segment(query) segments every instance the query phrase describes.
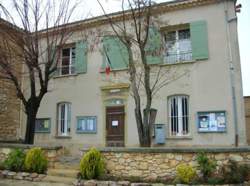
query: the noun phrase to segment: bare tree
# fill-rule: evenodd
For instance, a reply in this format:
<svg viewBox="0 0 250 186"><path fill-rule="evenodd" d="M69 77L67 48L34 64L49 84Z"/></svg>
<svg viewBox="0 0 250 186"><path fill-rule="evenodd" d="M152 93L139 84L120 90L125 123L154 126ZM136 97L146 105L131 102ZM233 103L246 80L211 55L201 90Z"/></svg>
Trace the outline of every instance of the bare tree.
<svg viewBox="0 0 250 186"><path fill-rule="evenodd" d="M27 144L33 144L34 140L35 120L41 102L44 96L48 91L48 86L49 82L57 68L57 64L59 61L60 52L56 52L58 48L64 45L71 33L70 29L66 29L67 24L70 20L76 6L76 2L74 5L70 5L70 0L64 0L60 1L52 0L45 1L39 0L10 0L13 6L11 10L0 3L0 12L8 22L1 20L0 39L0 77L12 83L15 88L17 97L22 101L27 118L26 132L24 142ZM23 88L22 82L28 84L27 88Z"/></svg>
<svg viewBox="0 0 250 186"><path fill-rule="evenodd" d="M160 65L151 65L148 56L161 56L162 51L165 49L162 43L156 48L151 48L150 43L151 38L156 36L152 36L151 29L155 29L160 30L159 26L162 22L158 18L157 8L152 0L121 0L122 11L116 17L111 14L107 14L100 0L97 0L106 18L112 29L112 34L120 40L126 47L129 56L128 69L132 95L135 103L135 115L139 138L140 146L145 147L151 146L152 130L153 129L152 125L154 122L156 115L156 109L152 108L152 104L153 98L159 90L170 82L183 76L187 71L176 73L177 68L163 67ZM157 38L161 40L163 38Z"/></svg>

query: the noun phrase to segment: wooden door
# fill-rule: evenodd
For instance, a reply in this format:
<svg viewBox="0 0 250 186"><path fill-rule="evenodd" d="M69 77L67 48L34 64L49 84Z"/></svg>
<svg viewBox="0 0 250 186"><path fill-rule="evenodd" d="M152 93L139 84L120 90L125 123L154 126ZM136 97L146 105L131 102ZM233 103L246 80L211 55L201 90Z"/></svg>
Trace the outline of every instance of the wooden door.
<svg viewBox="0 0 250 186"><path fill-rule="evenodd" d="M107 146L122 147L124 146L124 114L125 116L124 110L124 106L118 107L107 107L106 110L106 141Z"/></svg>

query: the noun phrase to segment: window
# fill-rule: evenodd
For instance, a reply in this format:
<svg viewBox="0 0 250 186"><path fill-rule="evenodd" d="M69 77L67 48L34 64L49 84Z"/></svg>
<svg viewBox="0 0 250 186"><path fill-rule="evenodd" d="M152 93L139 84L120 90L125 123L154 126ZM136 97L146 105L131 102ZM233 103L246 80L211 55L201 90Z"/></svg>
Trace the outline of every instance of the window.
<svg viewBox="0 0 250 186"><path fill-rule="evenodd" d="M35 126L35 132L38 133L49 133L50 131L50 119L48 118L44 118L42 119L36 119Z"/></svg>
<svg viewBox="0 0 250 186"><path fill-rule="evenodd" d="M75 47L71 47L67 48L64 48L62 49L61 62L59 70L59 75L66 75L75 74L75 60L76 56L75 51Z"/></svg>
<svg viewBox="0 0 250 186"><path fill-rule="evenodd" d="M169 99L169 117L170 131L170 135L173 136L179 136L188 135L189 133L189 126L188 117L189 113L188 108L188 96L171 96Z"/></svg>
<svg viewBox="0 0 250 186"><path fill-rule="evenodd" d="M179 30L171 31L167 32L165 36L166 46L165 45L166 50L165 55L165 63L169 63L169 64L181 62L186 61L191 61L192 59L192 49L190 33L190 29L181 29L183 30Z"/></svg>
<svg viewBox="0 0 250 186"><path fill-rule="evenodd" d="M58 106L58 135L61 136L68 136L70 131L70 127L71 113L70 103L59 103Z"/></svg>
<svg viewBox="0 0 250 186"><path fill-rule="evenodd" d="M77 117L77 133L96 133L97 129L97 117L93 116L83 116L81 117Z"/></svg>

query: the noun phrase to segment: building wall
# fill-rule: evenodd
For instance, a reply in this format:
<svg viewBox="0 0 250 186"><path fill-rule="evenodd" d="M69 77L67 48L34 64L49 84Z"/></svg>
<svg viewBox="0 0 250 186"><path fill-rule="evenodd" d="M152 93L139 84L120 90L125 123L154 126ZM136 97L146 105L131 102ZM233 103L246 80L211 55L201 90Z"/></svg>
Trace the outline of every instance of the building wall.
<svg viewBox="0 0 250 186"><path fill-rule="evenodd" d="M250 98L249 96L245 96L247 97L244 97L245 105L245 110L246 122L246 126L247 142L249 146L250 144Z"/></svg>
<svg viewBox="0 0 250 186"><path fill-rule="evenodd" d="M16 94L16 90L12 82L0 78L0 140L3 141L16 141L20 136L20 100L18 99L17 98ZM0 20L0 29L7 30L9 29L9 25L6 26L6 22L2 22L2 20ZM12 71L18 72L22 71L20 65L16 65L14 70ZM5 36L1 35L0 34L0 44L3 43L1 39L1 38ZM13 29L8 30L13 32ZM1 75L1 71L0 69L0 73Z"/></svg>
<svg viewBox="0 0 250 186"><path fill-rule="evenodd" d="M15 89L10 82L4 81L5 80L0 80L0 140L3 141L10 141L17 140L19 136L18 135L19 130L20 126L20 117L19 119L20 113L20 101L16 98L16 94Z"/></svg>
<svg viewBox="0 0 250 186"><path fill-rule="evenodd" d="M206 20L208 29L209 60L196 61L172 67L180 74L187 72L176 80L171 82L166 86L160 90L153 100L153 107L158 109L158 113L156 119L156 123L162 123L166 125L166 142L165 146L233 146L235 143L235 126L232 96L232 84L237 85L234 87L236 94L236 109L237 113L236 122L239 132L239 145L246 145L243 102L241 77L239 53L237 37L236 22L227 23L225 20L225 10L229 10L228 13L230 18L235 16L234 9L234 5L231 1L207 5L169 12L159 16L162 22L167 25L176 25L201 20ZM128 83L128 74L124 71L112 73L108 81L104 73L99 73L103 58L99 50L95 50L88 53L88 69L86 74L81 74L73 76L61 77L52 79L49 87L51 91L46 95L41 104L38 114L38 118L51 118L51 132L48 134L36 134L36 143L56 143L78 148L84 146L105 146L105 105L104 101L110 98L117 98L122 97L125 101L125 146L139 146L136 124L134 114L134 101L129 93L129 89L121 89L115 87L121 83ZM189 96L189 120L191 135L184 138L173 138L169 136L169 129L167 115L167 97L175 94L184 94ZM227 121L227 131L224 133L199 133L197 129L197 112L202 111L217 111L219 110L226 111ZM60 139L56 137L56 127L57 103L64 101L70 102L72 106L70 138L66 138ZM97 116L97 134L76 134L76 116ZM100 87L110 86L111 84L115 89L119 89L125 94L107 94L112 88L105 91ZM82 32L79 31L74 33L69 43L78 41L82 39ZM234 66L233 78L230 74L230 64L231 60ZM95 29L103 30L107 29L109 25L104 25ZM163 69L169 68L167 64Z"/></svg>

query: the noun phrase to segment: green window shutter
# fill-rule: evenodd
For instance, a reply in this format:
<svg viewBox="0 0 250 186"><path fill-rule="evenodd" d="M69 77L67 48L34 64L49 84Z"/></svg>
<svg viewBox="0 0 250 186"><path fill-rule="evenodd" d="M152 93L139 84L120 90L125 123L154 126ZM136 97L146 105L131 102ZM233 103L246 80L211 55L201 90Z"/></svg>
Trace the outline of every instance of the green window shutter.
<svg viewBox="0 0 250 186"><path fill-rule="evenodd" d="M110 64L111 69L113 70L126 69L128 66L129 61L128 57L128 52L126 47L119 39L119 38L111 36L107 36L102 39L103 44L103 60L102 69L105 69L106 64Z"/></svg>
<svg viewBox="0 0 250 186"><path fill-rule="evenodd" d="M81 41L76 43L76 60L75 65L77 74L78 73L86 73L87 71L87 43L83 41Z"/></svg>
<svg viewBox="0 0 250 186"><path fill-rule="evenodd" d="M161 34L157 29L156 27L150 27L148 31L148 38L147 43L145 47L145 50L147 55L146 59L148 64L159 64L163 62L162 51L162 39Z"/></svg>
<svg viewBox="0 0 250 186"><path fill-rule="evenodd" d="M207 25L206 21L198 21L190 23L190 28L192 47L192 51L193 59L198 60L204 59L208 59L208 40Z"/></svg>

